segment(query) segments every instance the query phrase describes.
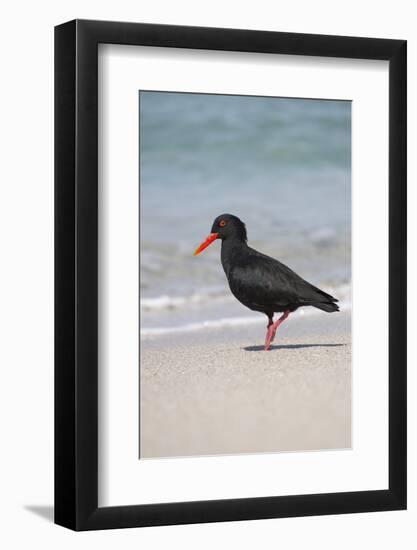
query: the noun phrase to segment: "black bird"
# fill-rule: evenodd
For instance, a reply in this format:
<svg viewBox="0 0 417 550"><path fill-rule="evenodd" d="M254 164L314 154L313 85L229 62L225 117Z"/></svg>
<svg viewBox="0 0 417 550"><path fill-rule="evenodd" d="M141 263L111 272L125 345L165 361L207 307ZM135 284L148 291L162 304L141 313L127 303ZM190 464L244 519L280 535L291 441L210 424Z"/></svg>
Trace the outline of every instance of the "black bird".
<svg viewBox="0 0 417 550"><path fill-rule="evenodd" d="M221 262L229 283L230 289L234 296L244 305L252 310L261 312L267 315L268 321L265 343L265 351L269 350L271 343L274 339L277 328L288 316L292 312L303 306L312 306L327 312L339 311L335 298L314 286L302 278L288 267L282 263L249 247L247 243L247 234L245 224L236 216L229 214L222 214L215 219L209 236L194 251L195 256L217 239L221 239ZM275 312L283 312L278 320L274 322L273 318Z"/></svg>

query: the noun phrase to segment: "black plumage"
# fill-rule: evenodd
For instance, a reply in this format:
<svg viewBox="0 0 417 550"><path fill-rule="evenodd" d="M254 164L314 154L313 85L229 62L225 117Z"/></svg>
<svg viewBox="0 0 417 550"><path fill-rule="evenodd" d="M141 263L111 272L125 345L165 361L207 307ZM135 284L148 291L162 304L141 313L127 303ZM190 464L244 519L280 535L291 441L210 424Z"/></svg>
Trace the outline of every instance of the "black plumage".
<svg viewBox="0 0 417 550"><path fill-rule="evenodd" d="M229 283L230 289L234 296L244 305L252 310L265 313L269 321L265 349L269 349L270 344L280 323L292 312L303 306L312 306L329 313L338 311L337 299L306 281L288 267L279 261L259 252L248 246L246 228L244 223L236 216L229 214L224 214L216 217L211 230L211 234L206 240L195 252L196 255L215 239L222 239L221 254L221 262ZM282 317L274 323L273 316L275 312L283 312Z"/></svg>

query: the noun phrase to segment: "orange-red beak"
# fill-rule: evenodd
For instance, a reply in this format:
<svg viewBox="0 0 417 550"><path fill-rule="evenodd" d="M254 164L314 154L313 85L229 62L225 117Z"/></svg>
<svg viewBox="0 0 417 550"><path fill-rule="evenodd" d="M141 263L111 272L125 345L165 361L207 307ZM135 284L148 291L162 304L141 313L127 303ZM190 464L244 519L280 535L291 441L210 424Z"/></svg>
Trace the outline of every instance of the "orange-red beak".
<svg viewBox="0 0 417 550"><path fill-rule="evenodd" d="M195 250L193 253L194 256L198 255L201 252L207 247L215 240L217 239L218 235L218 233L211 233Z"/></svg>

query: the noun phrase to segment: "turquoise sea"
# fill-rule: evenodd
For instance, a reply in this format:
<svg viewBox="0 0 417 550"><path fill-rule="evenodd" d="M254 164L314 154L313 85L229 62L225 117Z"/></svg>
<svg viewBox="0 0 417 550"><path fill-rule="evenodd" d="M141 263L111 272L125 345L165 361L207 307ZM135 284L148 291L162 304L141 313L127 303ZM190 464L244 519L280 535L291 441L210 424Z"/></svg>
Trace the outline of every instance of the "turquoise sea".
<svg viewBox="0 0 417 550"><path fill-rule="evenodd" d="M338 297L344 309L350 307L351 251L351 102L340 101L159 92L139 92L140 122L140 258L141 330L143 338L171 331L197 330L204 327L264 321L263 316L244 308L231 296L220 262L220 242L215 242L200 255L193 258L192 251L210 231L213 219L221 213L234 213L246 223L250 245L284 262L306 279Z"/></svg>

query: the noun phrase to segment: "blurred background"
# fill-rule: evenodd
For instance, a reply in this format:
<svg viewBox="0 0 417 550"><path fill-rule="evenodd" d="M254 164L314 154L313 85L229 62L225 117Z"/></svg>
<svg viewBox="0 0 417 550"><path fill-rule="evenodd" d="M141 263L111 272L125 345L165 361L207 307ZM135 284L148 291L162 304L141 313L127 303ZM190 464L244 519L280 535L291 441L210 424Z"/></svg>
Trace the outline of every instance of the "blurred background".
<svg viewBox="0 0 417 550"><path fill-rule="evenodd" d="M230 293L220 261L220 242L215 242L200 255L193 258L192 251L209 234L214 217L222 213L234 213L246 223L249 245L282 261L306 279L341 300L341 309L350 309L351 247L351 102L341 101L158 92L140 92L140 243L141 335L145 337L166 332L196 330L202 327L265 321L262 316L243 307ZM317 311L308 307L308 314Z"/></svg>

